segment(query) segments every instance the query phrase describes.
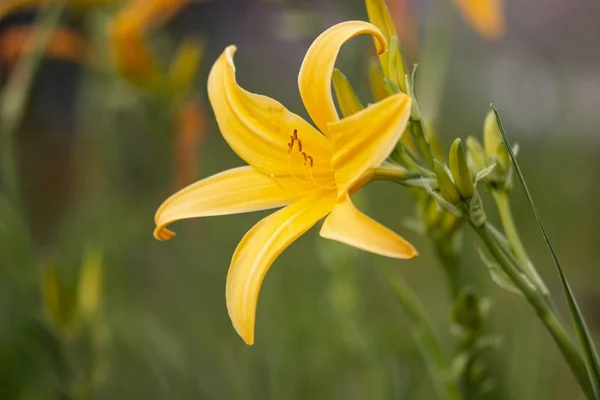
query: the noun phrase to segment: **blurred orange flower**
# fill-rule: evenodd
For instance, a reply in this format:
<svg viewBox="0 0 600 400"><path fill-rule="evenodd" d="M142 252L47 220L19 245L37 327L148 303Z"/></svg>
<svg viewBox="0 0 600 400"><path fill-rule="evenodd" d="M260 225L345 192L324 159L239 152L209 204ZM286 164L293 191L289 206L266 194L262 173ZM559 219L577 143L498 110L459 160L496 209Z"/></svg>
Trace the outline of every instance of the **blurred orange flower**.
<svg viewBox="0 0 600 400"><path fill-rule="evenodd" d="M176 170L175 183L177 188L182 188L194 182L197 178L198 155L206 134L206 118L204 106L198 99L191 99L179 106L177 117L178 121L174 147L176 164Z"/></svg>
<svg viewBox="0 0 600 400"><path fill-rule="evenodd" d="M470 24L473 29L486 38L493 39L499 38L504 33L505 27L504 17L503 0L453 0L456 6L463 16L466 21Z"/></svg>
<svg viewBox="0 0 600 400"><path fill-rule="evenodd" d="M60 27L54 31L50 40L46 51L48 56L55 59L65 60L75 62L86 62L86 41L84 37L74 30L66 27ZM32 28L28 26L18 26L7 29L0 37L0 60L4 63L10 66L14 65L19 58L30 51L31 44L30 37L32 33Z"/></svg>

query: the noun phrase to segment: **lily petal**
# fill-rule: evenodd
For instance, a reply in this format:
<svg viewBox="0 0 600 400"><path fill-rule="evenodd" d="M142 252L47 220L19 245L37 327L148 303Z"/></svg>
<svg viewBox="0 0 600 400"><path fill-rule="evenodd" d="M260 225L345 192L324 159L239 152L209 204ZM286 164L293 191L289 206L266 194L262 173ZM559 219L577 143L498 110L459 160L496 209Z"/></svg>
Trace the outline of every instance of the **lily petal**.
<svg viewBox="0 0 600 400"><path fill-rule="evenodd" d="M339 199L332 211L325 220L320 233L322 237L333 240L373 253L393 258L402 259L411 259L417 256L417 252L411 244L391 230L357 210L351 201L348 194Z"/></svg>
<svg viewBox="0 0 600 400"><path fill-rule="evenodd" d="M241 213L285 206L293 201L298 197L294 193L285 191L269 177L260 173L250 166L246 166L228 170L199 181L181 190L173 195L162 204L155 215L156 228L153 235L160 240L168 240L176 234L165 227L178 220L191 218Z"/></svg>
<svg viewBox="0 0 600 400"><path fill-rule="evenodd" d="M235 46L229 46L213 66L208 79L208 93L221 133L233 150L244 160L259 171L277 176L294 174L299 176L304 175L302 163L290 163L289 146L295 131L302 143L304 152L311 155L313 159L313 174L333 174L330 167L331 152L329 140L302 118L290 112L278 102L265 96L257 95L246 91L237 84L233 56L236 50ZM294 141L296 148L298 144Z"/></svg>
<svg viewBox="0 0 600 400"><path fill-rule="evenodd" d="M340 120L332 97L331 83L332 73L339 50L345 42L361 34L372 34L376 39L378 53L383 53L387 47L386 39L374 25L363 21L347 21L336 25L323 32L311 45L305 57L300 70L298 80L300 93L307 111L316 125L323 133L328 134L328 123Z"/></svg>
<svg viewBox="0 0 600 400"><path fill-rule="evenodd" d="M226 291L227 308L234 327L243 340L249 345L253 344L254 336L255 316L259 292L264 278L275 259L295 240L309 229L329 212L335 202L335 193L330 192L316 192L266 217L253 227L244 237L239 244L233 256L227 278Z"/></svg>
<svg viewBox="0 0 600 400"><path fill-rule="evenodd" d="M340 121L329 124L329 133L333 148L333 154L332 165L334 169L339 194L349 191L354 184L358 182L365 171L378 166L387 158L401 137L407 125L411 112L412 99L404 94L395 94L362 110L355 114Z"/></svg>

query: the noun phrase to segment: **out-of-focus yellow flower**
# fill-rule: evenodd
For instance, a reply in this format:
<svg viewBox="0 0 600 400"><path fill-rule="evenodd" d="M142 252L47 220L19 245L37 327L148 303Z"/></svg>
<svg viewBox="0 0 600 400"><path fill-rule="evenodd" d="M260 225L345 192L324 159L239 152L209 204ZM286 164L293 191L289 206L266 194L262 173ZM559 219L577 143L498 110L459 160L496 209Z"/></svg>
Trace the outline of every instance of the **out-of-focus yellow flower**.
<svg viewBox="0 0 600 400"><path fill-rule="evenodd" d="M83 318L92 319L96 317L101 308L102 298L102 288L103 290L102 277L103 266L102 259L102 254L97 248L91 247L85 251L80 273L77 296L77 303L79 316Z"/></svg>
<svg viewBox="0 0 600 400"><path fill-rule="evenodd" d="M115 53L117 67L122 75L136 86L150 88L159 84L163 74L159 65L145 41L144 35L149 28L165 21L191 1L189 0L131 0L116 17L111 28L111 39Z"/></svg>
<svg viewBox="0 0 600 400"><path fill-rule="evenodd" d="M505 25L504 19L503 0L454 0L457 7L465 19L471 26L475 30L484 37L491 39L495 39L500 37L504 33Z"/></svg>
<svg viewBox="0 0 600 400"><path fill-rule="evenodd" d="M113 19L109 28L110 39L114 51L117 68L124 78L136 86L143 88L155 88L162 83L170 84L172 80L167 69L161 66L154 56L145 39L147 31L165 22L192 0L129 0ZM187 41L182 46L172 67L187 74L178 76L173 91L180 89L182 84L191 82L200 59L203 53L203 47L191 41ZM58 2L58 0L15 0L0 4L0 19L7 14L31 7L36 7L47 3ZM70 6L75 7L88 8L116 3L116 0L64 0Z"/></svg>
<svg viewBox="0 0 600 400"><path fill-rule="evenodd" d="M340 121L332 98L331 85L332 73L339 49L348 40L360 34L370 34L376 38L379 53L386 50L387 42L376 26L360 21L350 21L333 26L318 37L307 52L299 74L299 90L305 106L320 132L300 117L290 112L275 100L248 92L237 85L233 57L236 47L228 47L214 65L209 75L208 93L221 132L232 149L250 165L225 171L202 180L176 193L163 203L156 213L155 238L169 240L174 234L165 227L176 220L198 217L240 213L286 206L263 219L243 237L232 258L226 284L227 308L235 329L247 344L253 344L256 307L262 281L273 262L289 245L321 219L327 216L320 232L321 236L381 255L408 260L418 255L412 245L392 231L357 210L350 199L350 195L371 180L403 134L411 113L411 98L404 94L394 94Z"/></svg>

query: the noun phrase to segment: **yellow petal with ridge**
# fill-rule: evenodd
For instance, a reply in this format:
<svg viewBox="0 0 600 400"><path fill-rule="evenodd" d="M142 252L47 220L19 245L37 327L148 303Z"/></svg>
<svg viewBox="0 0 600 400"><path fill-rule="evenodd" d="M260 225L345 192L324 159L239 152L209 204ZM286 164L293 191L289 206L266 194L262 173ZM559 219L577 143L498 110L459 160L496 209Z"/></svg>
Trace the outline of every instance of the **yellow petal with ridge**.
<svg viewBox="0 0 600 400"><path fill-rule="evenodd" d="M322 237L340 242L372 253L388 257L400 259L411 259L417 256L417 252L411 244L393 231L372 219L355 208L348 194L340 198L331 212L324 222L320 234Z"/></svg>
<svg viewBox="0 0 600 400"><path fill-rule="evenodd" d="M270 98L248 92L237 84L233 56L236 50L235 46L229 46L213 66L208 79L208 95L221 132L230 146L241 158L261 172L277 176L286 175L305 176L306 172L303 163L290 162L290 142L294 147L295 152L303 152L312 157L313 162L312 173L315 177L325 175L333 176L330 166L331 154L330 144L326 137L316 130L305 120L289 111L278 102Z"/></svg>
<svg viewBox="0 0 600 400"><path fill-rule="evenodd" d="M336 59L340 49L343 44L354 37L363 34L373 35L376 39L378 53L386 52L387 42L381 32L372 24L362 21L346 21L338 24L323 32L311 45L305 57L300 70L298 80L300 93L305 106L313 121L322 132L328 135L328 124L340 120L333 100L331 87L332 83L332 75Z"/></svg>
<svg viewBox="0 0 600 400"><path fill-rule="evenodd" d="M333 153L332 166L334 170L339 195L351 190L354 184L360 181L365 172L382 164L392 151L404 132L410 117L412 100L409 96L402 94L395 94L362 110L351 116L329 124L329 135L332 142Z"/></svg>
<svg viewBox="0 0 600 400"><path fill-rule="evenodd" d="M275 259L295 240L309 229L329 212L335 202L335 191L316 192L268 216L255 225L244 237L239 244L233 256L227 278L226 291L227 308L234 327L238 333L248 345L252 345L254 341L254 331L257 303L260 289L265 276Z"/></svg>
<svg viewBox="0 0 600 400"><path fill-rule="evenodd" d="M286 191L272 179L249 166L245 166L224 171L199 181L181 190L173 195L162 204L155 215L156 228L153 235L160 240L167 240L175 236L174 232L168 230L166 226L176 221L184 219L211 216L242 213L285 206L297 198L296 193Z"/></svg>

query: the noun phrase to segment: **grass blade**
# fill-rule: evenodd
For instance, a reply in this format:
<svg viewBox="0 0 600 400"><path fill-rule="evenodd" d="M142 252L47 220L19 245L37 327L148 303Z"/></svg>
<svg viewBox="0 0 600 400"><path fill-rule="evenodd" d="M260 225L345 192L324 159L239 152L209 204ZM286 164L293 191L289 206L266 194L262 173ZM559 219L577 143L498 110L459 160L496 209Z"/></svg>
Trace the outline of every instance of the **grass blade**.
<svg viewBox="0 0 600 400"><path fill-rule="evenodd" d="M451 371L451 365L444 354L425 310L415 294L401 277L393 273L388 266L381 265L379 269L382 276L400 305L409 318L413 326L412 332L434 382L436 390L440 398L446 400L462 400L462 395Z"/></svg>
<svg viewBox="0 0 600 400"><path fill-rule="evenodd" d="M492 104L491 107L495 114L498 126L510 156L534 214L537 222L546 244L549 249L561 283L576 330L579 341L583 351L588 376L596 399L600 400L600 362L595 347L581 311L561 266L556 253L545 230L539 214L525 180L502 124L500 117L496 108Z"/></svg>

